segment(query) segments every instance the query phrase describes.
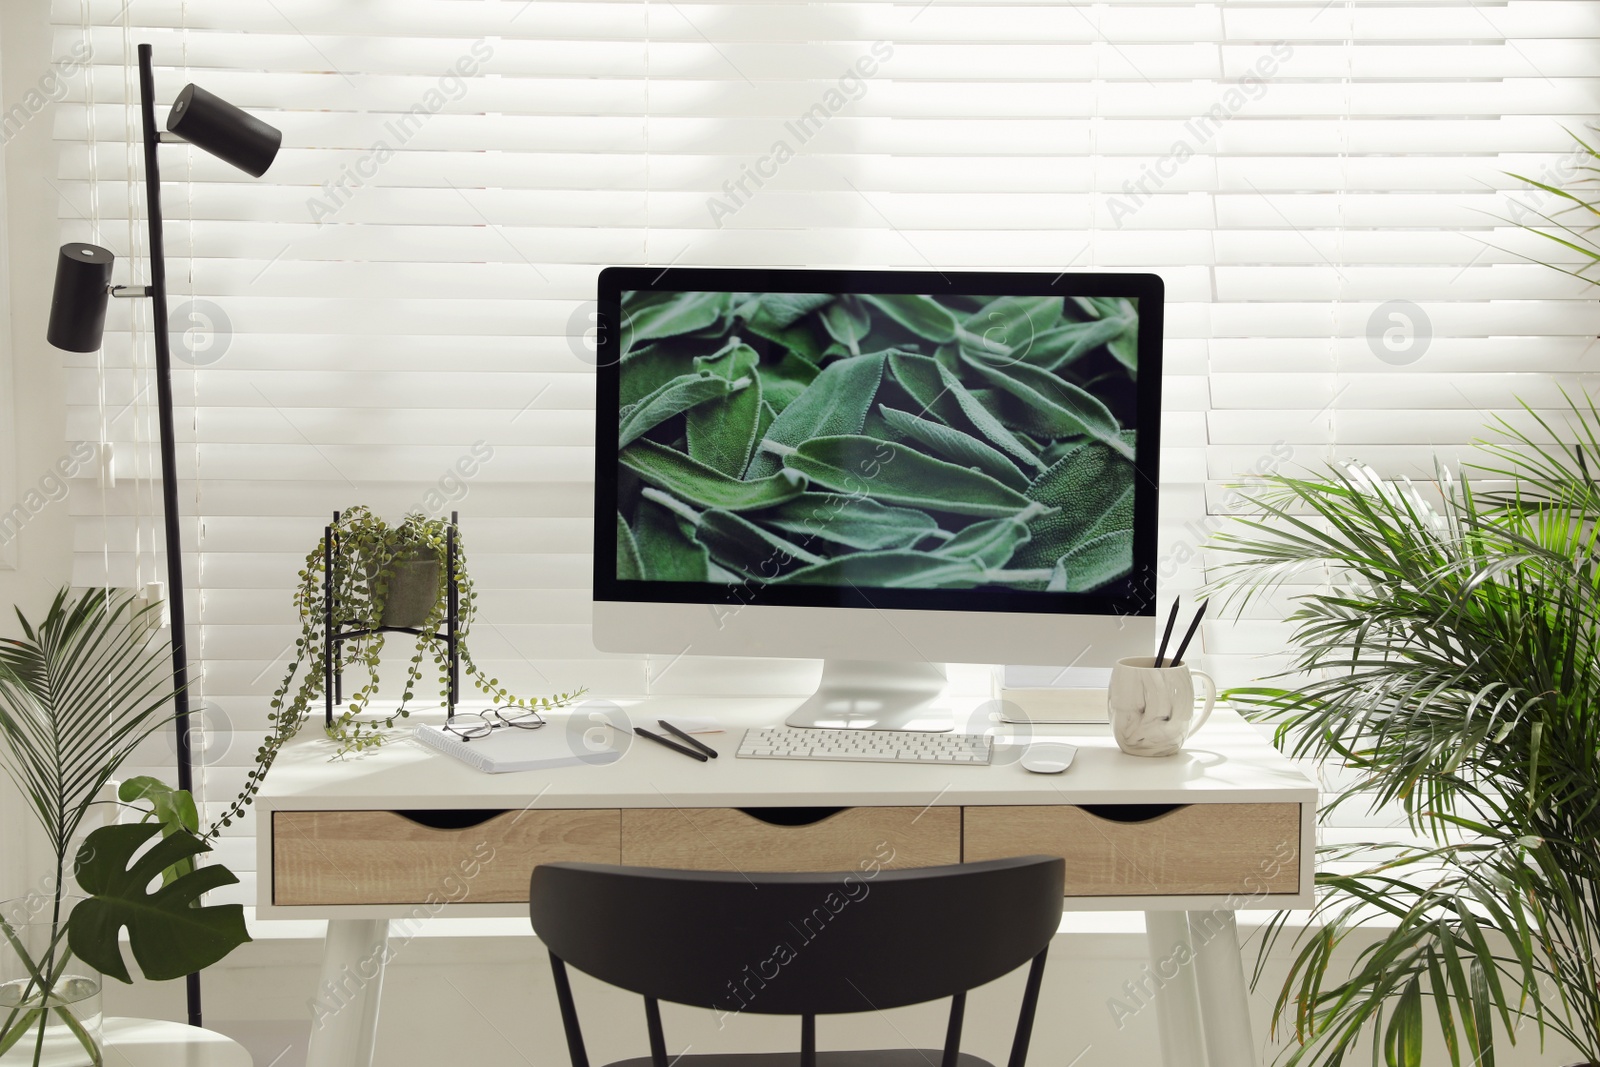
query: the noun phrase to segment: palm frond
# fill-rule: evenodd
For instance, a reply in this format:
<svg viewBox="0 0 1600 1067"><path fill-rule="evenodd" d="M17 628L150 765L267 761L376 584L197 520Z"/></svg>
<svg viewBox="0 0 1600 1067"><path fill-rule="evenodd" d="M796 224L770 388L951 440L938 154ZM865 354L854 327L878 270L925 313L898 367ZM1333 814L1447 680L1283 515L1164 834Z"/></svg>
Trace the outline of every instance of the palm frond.
<svg viewBox="0 0 1600 1067"><path fill-rule="evenodd" d="M1582 264L1575 269L1555 262L1548 262L1529 256L1523 257L1593 285L1598 280L1588 272L1600 265L1600 243L1595 240L1594 231L1600 223L1600 199L1589 192L1600 180L1600 150L1567 128L1576 146L1575 152L1591 161L1590 165L1577 167L1580 177L1565 187L1508 172L1508 176L1554 198L1557 202L1550 211L1537 208L1527 209L1538 221L1500 217L1501 220L1551 242L1559 250L1576 253Z"/></svg>
<svg viewBox="0 0 1600 1067"><path fill-rule="evenodd" d="M1600 490L1591 474L1600 453L1600 410L1587 396L1570 400L1569 425L1559 426L1529 409L1525 425L1501 419L1473 472L1505 483L1482 492L1441 467L1427 497L1418 486L1385 482L1359 463L1335 467L1319 478L1270 475L1244 487L1257 514L1236 519L1211 542L1222 558L1212 585L1238 611L1264 590L1293 587L1291 667L1267 683L1228 693L1249 717L1274 724L1279 747L1297 757L1338 762L1356 772L1355 781L1328 800L1325 813L1347 803L1397 804L1426 848L1377 843L1326 851L1313 923L1294 936L1295 960L1275 1006L1275 1027L1293 1030L1285 1064L1330 1067L1372 1054L1385 1063L1418 1065L1425 1032L1438 1034L1452 1063L1492 1064L1496 1043L1550 1031L1600 1061L1600 643ZM1360 943L1347 975L1334 977L1335 958ZM1269 926L1262 953L1291 934L1282 922Z"/></svg>
<svg viewBox="0 0 1600 1067"><path fill-rule="evenodd" d="M106 782L137 745L164 722L174 692L164 664L164 646L152 646L145 637L141 615L157 608L136 606L131 595L92 590L73 599L65 589L58 594L38 626L22 618L22 638L0 640L0 762L17 782L62 864L86 812Z"/></svg>

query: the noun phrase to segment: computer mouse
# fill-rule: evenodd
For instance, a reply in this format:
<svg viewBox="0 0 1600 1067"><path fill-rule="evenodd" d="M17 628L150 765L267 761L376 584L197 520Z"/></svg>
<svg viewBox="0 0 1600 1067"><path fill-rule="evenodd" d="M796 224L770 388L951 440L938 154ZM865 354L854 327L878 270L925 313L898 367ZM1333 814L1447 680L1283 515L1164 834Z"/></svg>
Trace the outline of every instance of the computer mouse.
<svg viewBox="0 0 1600 1067"><path fill-rule="evenodd" d="M1077 751L1075 746L1063 742L1037 741L1028 745L1021 756L1019 762L1024 769L1033 773L1048 774L1061 773L1071 765Z"/></svg>

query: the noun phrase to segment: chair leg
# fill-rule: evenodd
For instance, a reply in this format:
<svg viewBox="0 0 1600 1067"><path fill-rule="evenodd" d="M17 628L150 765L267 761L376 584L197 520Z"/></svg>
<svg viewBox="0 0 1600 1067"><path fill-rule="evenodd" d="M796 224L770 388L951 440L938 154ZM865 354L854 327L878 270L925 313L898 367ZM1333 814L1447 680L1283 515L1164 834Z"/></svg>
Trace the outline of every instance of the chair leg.
<svg viewBox="0 0 1600 1067"><path fill-rule="evenodd" d="M800 1067L816 1067L816 1018L814 1014L804 1014L801 1019Z"/></svg>
<svg viewBox="0 0 1600 1067"><path fill-rule="evenodd" d="M659 1007L659 1003L656 998L644 997L647 1026L653 1067L669 1067Z"/></svg>
<svg viewBox="0 0 1600 1067"><path fill-rule="evenodd" d="M941 1067L956 1067L963 1025L966 992L953 995L942 1058Z"/></svg>
<svg viewBox="0 0 1600 1067"><path fill-rule="evenodd" d="M1048 946L1034 958L1030 968L1008 1067L1024 1067L1035 1019L1037 1004L1048 950Z"/></svg>
<svg viewBox="0 0 1600 1067"><path fill-rule="evenodd" d="M569 1050L569 1056L573 1067L589 1067L588 1061L569 981L563 961L553 953L549 954L557 997Z"/></svg>

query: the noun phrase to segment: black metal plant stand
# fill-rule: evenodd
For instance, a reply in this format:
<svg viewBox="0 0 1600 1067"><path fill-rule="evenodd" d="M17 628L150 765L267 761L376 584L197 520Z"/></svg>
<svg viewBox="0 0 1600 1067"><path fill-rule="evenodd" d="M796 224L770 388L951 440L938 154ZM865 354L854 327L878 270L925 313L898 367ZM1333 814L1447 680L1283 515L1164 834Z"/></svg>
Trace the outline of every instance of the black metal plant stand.
<svg viewBox="0 0 1600 1067"><path fill-rule="evenodd" d="M427 633L416 627L383 626L376 620L363 621L349 627L341 627L336 621L336 596L339 585L335 578L335 562L338 558L337 527L341 513L333 513L333 523L325 528L324 545L324 666L325 724L331 727L334 721L334 707L342 702L342 645L346 641L382 632L401 632L421 637L426 636L445 641L448 658L447 715L452 721L459 699L460 657L459 619L459 595L456 582L458 513L453 511L447 532L446 591L446 615L444 632Z"/></svg>

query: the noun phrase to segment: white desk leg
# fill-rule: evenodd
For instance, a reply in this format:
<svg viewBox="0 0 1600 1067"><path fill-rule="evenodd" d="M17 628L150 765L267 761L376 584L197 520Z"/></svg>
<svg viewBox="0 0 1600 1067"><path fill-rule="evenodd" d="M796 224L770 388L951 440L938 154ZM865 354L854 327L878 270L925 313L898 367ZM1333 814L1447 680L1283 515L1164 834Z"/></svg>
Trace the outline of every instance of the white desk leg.
<svg viewBox="0 0 1600 1067"><path fill-rule="evenodd" d="M1249 1011L1249 992L1243 965L1234 911L1220 910L1189 913L1188 918L1196 959L1195 964L1208 1056L1213 1067L1254 1067L1259 1062L1252 1035Z"/></svg>
<svg viewBox="0 0 1600 1067"><path fill-rule="evenodd" d="M1188 918L1184 912L1146 911L1145 918L1150 960L1145 985L1155 987L1154 1000L1164 1067L1207 1067L1194 964L1187 962L1191 956ZM1241 1067L1219 1061L1215 1067Z"/></svg>
<svg viewBox="0 0 1600 1067"><path fill-rule="evenodd" d="M387 949L388 920L329 920L317 996L312 1002L312 1025L306 1067L369 1067L372 1063L380 996Z"/></svg>

